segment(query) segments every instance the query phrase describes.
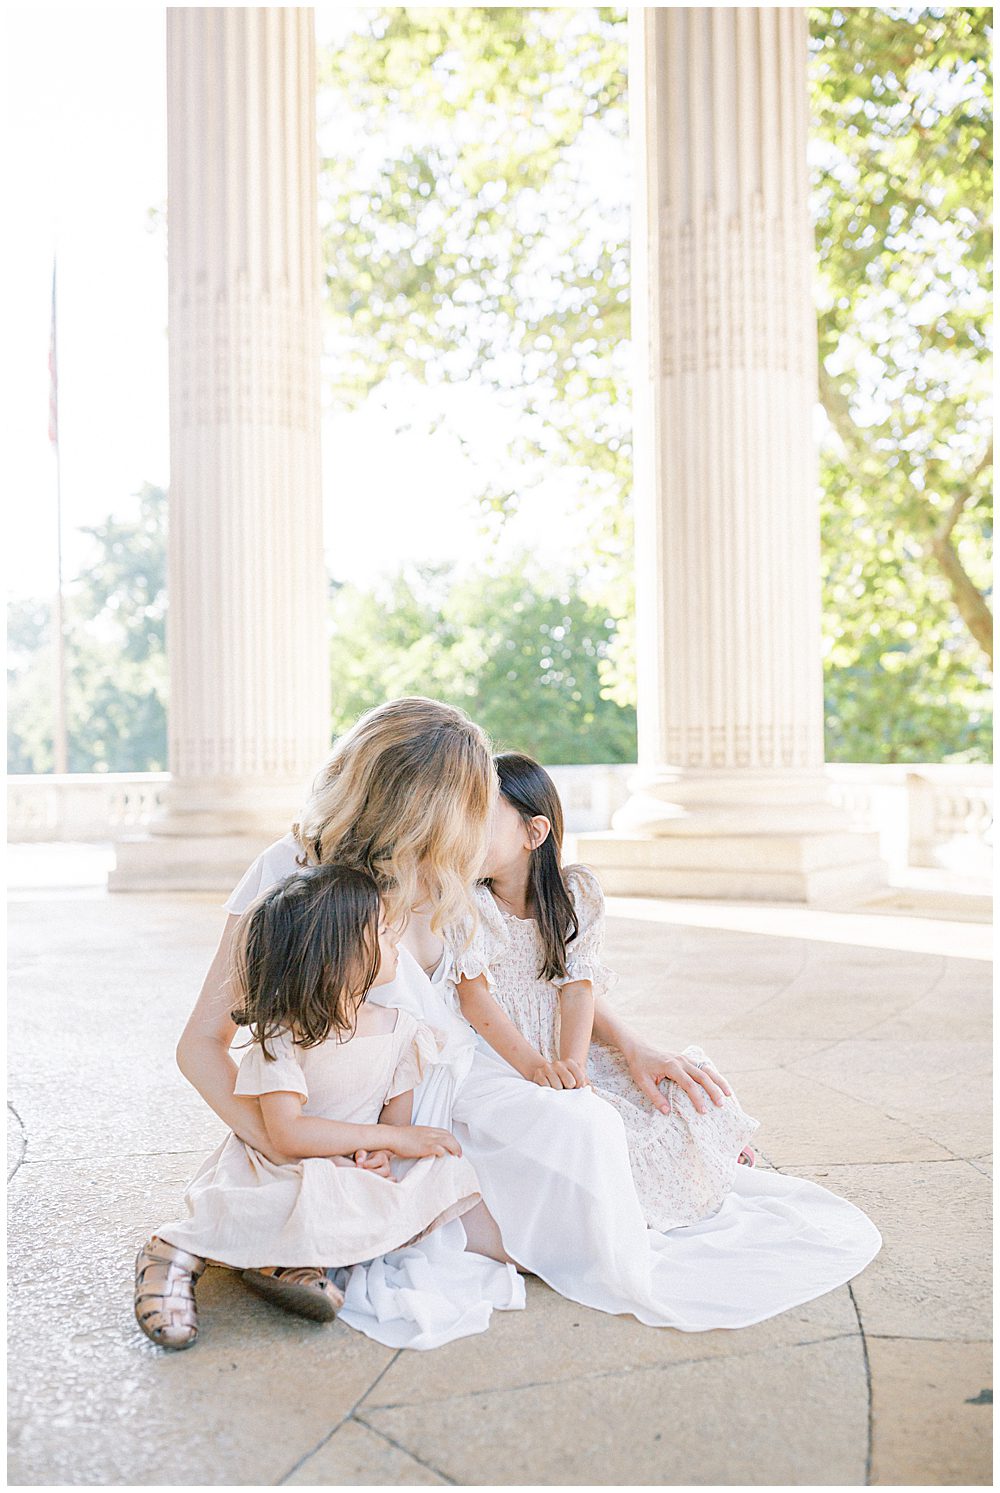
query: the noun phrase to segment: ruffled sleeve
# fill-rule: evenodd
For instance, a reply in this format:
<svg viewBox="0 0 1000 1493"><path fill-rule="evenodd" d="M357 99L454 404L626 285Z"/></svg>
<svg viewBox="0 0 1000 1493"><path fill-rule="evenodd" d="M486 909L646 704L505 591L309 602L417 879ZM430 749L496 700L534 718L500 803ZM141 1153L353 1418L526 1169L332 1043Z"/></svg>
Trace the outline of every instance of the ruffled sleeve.
<svg viewBox="0 0 1000 1493"><path fill-rule="evenodd" d="M429 1067L437 1061L445 1046L445 1039L433 1029L421 1022L417 1022L401 1011L397 1021L404 1025L401 1034L401 1049L385 1097L385 1101L416 1088L423 1080Z"/></svg>
<svg viewBox="0 0 1000 1493"><path fill-rule="evenodd" d="M257 1096L267 1093L289 1091L300 1094L304 1099L308 1099L308 1087L295 1045L289 1033L282 1033L268 1040L268 1049L276 1055L273 1061L266 1059L260 1044L254 1042L246 1051L239 1066L234 1093L238 1095Z"/></svg>
<svg viewBox="0 0 1000 1493"><path fill-rule="evenodd" d="M232 914L241 914L276 883L299 869L297 859L300 849L293 835L288 834L270 846L255 859L237 885L223 904L224 908Z"/></svg>
<svg viewBox="0 0 1000 1493"><path fill-rule="evenodd" d="M604 933L604 897L597 875L586 866L579 865L566 868L565 878L573 903L578 923L578 933L566 946L567 977L554 979L556 986L579 980L588 980L592 983L595 996L600 997L608 993L617 982L618 976L601 962L600 955Z"/></svg>
<svg viewBox="0 0 1000 1493"><path fill-rule="evenodd" d="M507 947L507 934L502 918L488 889L484 885L476 888L473 899L479 917L473 930L471 918L445 930L444 936L446 955L444 978L453 984L464 978L472 979L484 974L492 987L494 981L490 967L499 962Z"/></svg>

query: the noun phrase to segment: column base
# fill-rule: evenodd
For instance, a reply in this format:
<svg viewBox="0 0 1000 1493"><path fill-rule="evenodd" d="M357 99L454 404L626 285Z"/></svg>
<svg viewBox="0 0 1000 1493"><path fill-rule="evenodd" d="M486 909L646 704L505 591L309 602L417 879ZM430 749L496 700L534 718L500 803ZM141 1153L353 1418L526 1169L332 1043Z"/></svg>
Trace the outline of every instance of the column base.
<svg viewBox="0 0 1000 1493"><path fill-rule="evenodd" d="M109 891L172 892L211 892L228 894L261 852L284 835L298 816L309 785L291 779L201 778L172 778L163 792L160 810L145 832L122 837L114 846L118 863L107 879Z"/></svg>
<svg viewBox="0 0 1000 1493"><path fill-rule="evenodd" d="M174 833L167 835L151 834L120 839L115 843L116 865L108 876L108 890L114 892L201 892L228 895L256 857L284 832L280 828L253 834L183 835Z"/></svg>
<svg viewBox="0 0 1000 1493"><path fill-rule="evenodd" d="M860 895L885 885L888 871L878 855L878 834L861 831L842 830L814 833L671 835L634 834L614 830L567 837L567 860L576 859L595 868L607 895L738 900L793 901L807 904Z"/></svg>

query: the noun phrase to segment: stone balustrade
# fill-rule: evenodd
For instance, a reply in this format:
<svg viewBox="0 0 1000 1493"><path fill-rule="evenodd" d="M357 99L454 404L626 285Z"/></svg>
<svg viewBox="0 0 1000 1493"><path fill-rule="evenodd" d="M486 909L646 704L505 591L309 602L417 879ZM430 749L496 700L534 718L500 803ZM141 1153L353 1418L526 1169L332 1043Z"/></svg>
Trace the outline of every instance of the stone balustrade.
<svg viewBox="0 0 1000 1493"><path fill-rule="evenodd" d="M826 769L831 785L831 798L848 813L854 826L879 833L881 855L890 867L936 867L976 876L989 874L992 848L992 769L987 765L916 764L911 765L831 764ZM13 775L7 779L8 838L12 842L104 842L145 831L161 803L170 778L168 773ZM627 801L634 764L556 766L550 768L564 805L567 832L575 834L608 829L614 813Z"/></svg>
<svg viewBox="0 0 1000 1493"><path fill-rule="evenodd" d="M98 843L114 840L120 835L144 831L160 805L171 774L165 773L108 773L52 775L10 775L7 779L7 805L8 841L13 842L65 842Z"/></svg>
<svg viewBox="0 0 1000 1493"><path fill-rule="evenodd" d="M832 785L832 798L849 813L855 826L879 832L880 854L892 869L905 866L938 868L971 876L989 876L992 862L992 767L987 764L830 764L826 770Z"/></svg>

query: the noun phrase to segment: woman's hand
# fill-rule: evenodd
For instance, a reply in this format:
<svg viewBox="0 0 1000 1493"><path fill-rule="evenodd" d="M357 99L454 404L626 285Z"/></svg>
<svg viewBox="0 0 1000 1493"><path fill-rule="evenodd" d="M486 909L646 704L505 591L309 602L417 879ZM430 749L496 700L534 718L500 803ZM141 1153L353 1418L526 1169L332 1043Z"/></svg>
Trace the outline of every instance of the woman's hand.
<svg viewBox="0 0 1000 1493"><path fill-rule="evenodd" d="M642 1045L636 1045L623 1052L630 1073L639 1088L662 1113L669 1114L669 1102L658 1086L664 1079L674 1082L686 1092L698 1113L707 1113L706 1097L719 1107L723 1104L725 1097L731 1097L733 1091L719 1073L711 1067L700 1067L691 1060L680 1055L663 1053Z"/></svg>
<svg viewBox="0 0 1000 1493"><path fill-rule="evenodd" d="M538 1085L558 1090L570 1090L589 1086L589 1080L584 1069L575 1059L555 1059L551 1062L543 1061L530 1073L530 1081Z"/></svg>
<svg viewBox="0 0 1000 1493"><path fill-rule="evenodd" d="M360 1150L355 1153L354 1158L355 1165L359 1168L371 1171L391 1181L396 1181L392 1174L391 1167L391 1156L389 1150L383 1150L370 1151Z"/></svg>
<svg viewBox="0 0 1000 1493"><path fill-rule="evenodd" d="M383 1145L385 1150L400 1158L413 1159L430 1156L462 1155L461 1147L455 1136L446 1130L433 1127L414 1125L400 1126L380 1125L379 1129L384 1132Z"/></svg>

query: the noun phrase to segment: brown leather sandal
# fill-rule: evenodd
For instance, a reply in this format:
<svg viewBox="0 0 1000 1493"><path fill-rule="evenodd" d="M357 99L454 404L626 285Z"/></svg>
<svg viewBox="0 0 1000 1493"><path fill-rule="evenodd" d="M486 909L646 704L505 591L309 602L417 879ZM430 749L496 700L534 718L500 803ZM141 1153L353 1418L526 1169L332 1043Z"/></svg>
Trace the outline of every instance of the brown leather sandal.
<svg viewBox="0 0 1000 1493"><path fill-rule="evenodd" d="M263 1298L288 1311L312 1320L324 1322L333 1320L344 1303L344 1296L320 1267L263 1267L241 1271L241 1277L248 1287Z"/></svg>
<svg viewBox="0 0 1000 1493"><path fill-rule="evenodd" d="M194 1286L206 1268L205 1260L153 1235L138 1253L136 1263L134 1310L138 1324L147 1337L161 1347L177 1350L191 1346L199 1335Z"/></svg>

